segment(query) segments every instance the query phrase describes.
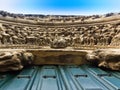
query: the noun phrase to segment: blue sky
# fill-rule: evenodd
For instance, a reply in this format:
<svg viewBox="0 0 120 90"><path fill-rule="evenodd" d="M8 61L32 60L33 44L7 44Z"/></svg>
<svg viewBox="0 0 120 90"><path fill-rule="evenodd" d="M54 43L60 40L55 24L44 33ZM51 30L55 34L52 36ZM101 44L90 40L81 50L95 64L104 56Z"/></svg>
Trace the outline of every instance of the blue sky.
<svg viewBox="0 0 120 90"><path fill-rule="evenodd" d="M26 13L30 14L28 13L35 14L52 14L57 15L55 14L66 15L86 15L99 14L103 14L111 12L120 12L120 0L0 0L0 10L4 10L7 11L14 13L23 13L28 14Z"/></svg>

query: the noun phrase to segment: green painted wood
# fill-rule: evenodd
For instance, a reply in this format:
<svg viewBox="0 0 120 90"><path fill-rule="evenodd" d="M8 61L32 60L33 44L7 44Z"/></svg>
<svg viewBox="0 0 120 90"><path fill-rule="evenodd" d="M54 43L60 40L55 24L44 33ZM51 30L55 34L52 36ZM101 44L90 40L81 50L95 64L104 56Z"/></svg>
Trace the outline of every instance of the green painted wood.
<svg viewBox="0 0 120 90"><path fill-rule="evenodd" d="M2 86L1 90L26 90L27 85L28 85L33 73L34 73L34 69L31 67L32 68L28 68L23 70L17 75L11 79ZM21 76L21 77L18 78L18 76ZM29 76L31 77L26 77ZM22 75L23 75L24 76L22 76Z"/></svg>
<svg viewBox="0 0 120 90"><path fill-rule="evenodd" d="M101 78L105 81L117 90L120 90L120 79L113 76L106 76Z"/></svg>
<svg viewBox="0 0 120 90"><path fill-rule="evenodd" d="M49 90L47 89L52 90L59 90L57 83L57 80L56 69L49 67L51 68L44 68L42 72L42 83L41 90Z"/></svg>
<svg viewBox="0 0 120 90"><path fill-rule="evenodd" d="M3 74L5 77L0 79L0 90L120 90L120 72L112 71L105 71L99 68L95 67L90 67L86 65L80 66L71 65L67 66L53 66L55 65L50 66L44 65L45 66L41 66L31 67L25 68L21 71L16 72L0 73L0 76L1 78Z"/></svg>
<svg viewBox="0 0 120 90"><path fill-rule="evenodd" d="M110 76L111 74L104 71L99 68L95 67L97 68L90 68L88 69L96 75L99 76Z"/></svg>

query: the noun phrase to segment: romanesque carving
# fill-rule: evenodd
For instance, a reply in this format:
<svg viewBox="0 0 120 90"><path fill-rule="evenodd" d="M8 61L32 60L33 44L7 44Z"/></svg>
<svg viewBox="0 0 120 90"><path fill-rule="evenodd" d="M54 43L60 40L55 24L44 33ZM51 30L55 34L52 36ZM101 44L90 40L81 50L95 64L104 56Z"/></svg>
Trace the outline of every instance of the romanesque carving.
<svg viewBox="0 0 120 90"><path fill-rule="evenodd" d="M66 38L60 37L56 38L51 42L51 48L66 48L67 46L67 41L64 39Z"/></svg>
<svg viewBox="0 0 120 90"><path fill-rule="evenodd" d="M116 35L115 35L112 40L111 45L120 46L120 33Z"/></svg>
<svg viewBox="0 0 120 90"><path fill-rule="evenodd" d="M23 50L16 51L12 50L13 51L1 51L0 54L0 72L13 71L20 70L25 66L32 64L32 63L34 59L34 57L32 53L27 52Z"/></svg>
<svg viewBox="0 0 120 90"><path fill-rule="evenodd" d="M73 50L78 49L86 49L107 48L120 48L120 24L114 16L114 14L107 14L104 16L95 15L91 16L54 16L38 15L38 17L37 17L33 15L23 15L11 14L7 12L1 11L0 12L0 41L0 48L13 48L17 49L16 48L20 49L20 47L27 49L33 49L37 47L37 49L42 48L40 49L45 49L49 47L50 51L52 49L60 49L62 48L64 52L65 47L67 50L70 46ZM32 54L23 52L11 52L7 51L9 52L1 52L0 57L0 68L1 66L0 72L5 67L4 71L15 70L19 70L23 68L25 61L28 65L29 58L33 58ZM117 50L116 52L97 50L99 51L94 51L91 53L87 55L87 60L90 61L96 62L96 65L108 68L115 70L120 70L119 68L120 68L119 60L116 54ZM111 60L113 57L116 58L115 62ZM115 56L112 56L112 52L113 54ZM101 59L102 56L102 61Z"/></svg>
<svg viewBox="0 0 120 90"><path fill-rule="evenodd" d="M10 42L10 35L6 32L8 31L3 31L2 36L2 40L3 44L9 44Z"/></svg>
<svg viewBox="0 0 120 90"><path fill-rule="evenodd" d="M108 45L115 46L119 44L111 44L116 40L112 38L118 37L116 36L119 32L119 25L117 26L110 24L103 25L99 25L80 27L66 27L60 28L62 27L54 28L46 28L49 30L45 30L47 29L43 27L42 28L26 26L11 25L7 24L3 24L4 30L2 31L0 36L1 44L17 44L22 45L24 44L29 45L46 46L50 46L54 38L55 40L57 33L59 37L64 36L64 38L67 42L67 45L71 47L75 46L75 45L79 46L83 45L88 46L92 46L96 45L100 46L102 45L107 47ZM116 41L117 43L118 41L118 40ZM35 29L35 33L34 31Z"/></svg>
<svg viewBox="0 0 120 90"><path fill-rule="evenodd" d="M91 63L96 66L97 64L97 66L107 68L113 70L119 70L120 72L120 50L118 49L112 49L108 50L110 49L107 49L103 50L96 50L92 52L87 54L86 59Z"/></svg>

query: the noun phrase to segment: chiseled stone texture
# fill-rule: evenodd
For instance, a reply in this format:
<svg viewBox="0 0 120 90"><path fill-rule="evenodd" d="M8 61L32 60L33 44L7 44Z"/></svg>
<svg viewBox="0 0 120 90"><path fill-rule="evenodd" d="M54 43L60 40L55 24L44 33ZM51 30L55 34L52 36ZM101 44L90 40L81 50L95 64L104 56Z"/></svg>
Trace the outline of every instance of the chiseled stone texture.
<svg viewBox="0 0 120 90"><path fill-rule="evenodd" d="M0 72L13 71L15 71L23 69L23 67L28 65L31 64L32 64L34 57L32 53L27 52L24 50L9 50L5 51L7 50L3 51L5 50L0 50Z"/></svg>
<svg viewBox="0 0 120 90"><path fill-rule="evenodd" d="M87 61L91 62L93 65L98 65L100 67L109 68L107 69L115 70L119 70L120 72L120 49L104 49L102 50L94 50L93 52L89 53L88 53L86 57Z"/></svg>
<svg viewBox="0 0 120 90"><path fill-rule="evenodd" d="M111 44L111 45L118 46L120 45L120 33L118 34L117 35L113 37Z"/></svg>
<svg viewBox="0 0 120 90"><path fill-rule="evenodd" d="M47 50L43 49L39 50L41 49L36 50L38 49L34 50L28 50L28 52L31 52L35 57L34 61L33 62L34 65L47 65L45 64L50 65L74 65L74 64L78 65L85 64L87 63L85 59L87 57L85 57L87 53L87 51L83 50L79 50L69 49L65 48L67 49L45 49Z"/></svg>

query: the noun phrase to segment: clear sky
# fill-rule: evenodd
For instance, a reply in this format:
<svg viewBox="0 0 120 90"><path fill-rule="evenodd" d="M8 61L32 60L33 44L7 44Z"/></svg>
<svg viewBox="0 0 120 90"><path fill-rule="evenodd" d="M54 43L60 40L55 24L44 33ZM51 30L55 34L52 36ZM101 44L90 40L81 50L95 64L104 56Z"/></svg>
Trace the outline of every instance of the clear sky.
<svg viewBox="0 0 120 90"><path fill-rule="evenodd" d="M113 12L120 12L120 0L0 0L0 10L8 11L9 12L16 13L33 14L47 14L45 15L50 14L50 15L52 14L57 15L55 14L64 15L86 15L99 14L103 14Z"/></svg>

